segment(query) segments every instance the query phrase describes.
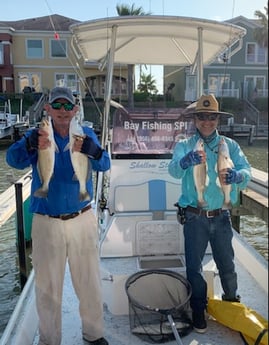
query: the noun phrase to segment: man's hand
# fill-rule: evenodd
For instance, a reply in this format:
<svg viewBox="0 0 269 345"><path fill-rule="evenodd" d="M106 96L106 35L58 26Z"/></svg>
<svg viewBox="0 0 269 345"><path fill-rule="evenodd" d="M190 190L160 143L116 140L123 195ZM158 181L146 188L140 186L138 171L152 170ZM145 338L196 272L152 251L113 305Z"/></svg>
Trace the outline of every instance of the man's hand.
<svg viewBox="0 0 269 345"><path fill-rule="evenodd" d="M191 166L203 163L206 159L204 152L205 151L195 151L191 150L193 151L188 152L180 161L179 163L182 169L184 169L184 170Z"/></svg>
<svg viewBox="0 0 269 345"><path fill-rule="evenodd" d="M85 137L77 136L75 136L74 150L85 154L89 156L90 158L98 160L101 156L103 151L101 147L96 144L92 138L86 135Z"/></svg>
<svg viewBox="0 0 269 345"><path fill-rule="evenodd" d="M26 146L28 151L36 149L38 149L38 143L39 139L38 128L34 128L29 136L25 136L26 140Z"/></svg>
<svg viewBox="0 0 269 345"><path fill-rule="evenodd" d="M226 177L225 180L226 184L233 184L233 183L237 184L242 182L243 180L243 175L239 172L237 171L233 168L228 168L226 173Z"/></svg>

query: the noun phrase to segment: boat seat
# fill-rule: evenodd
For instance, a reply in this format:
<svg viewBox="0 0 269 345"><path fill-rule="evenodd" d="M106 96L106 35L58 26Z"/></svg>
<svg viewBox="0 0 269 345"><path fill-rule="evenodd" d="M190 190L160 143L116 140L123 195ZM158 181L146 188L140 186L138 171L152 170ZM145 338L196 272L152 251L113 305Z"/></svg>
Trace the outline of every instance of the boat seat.
<svg viewBox="0 0 269 345"><path fill-rule="evenodd" d="M153 212L162 211L168 211L166 210L174 211L176 210L174 204L178 198L179 188L178 184L167 181L160 179L153 179L145 182L135 184L117 185L114 191L114 206L115 212L145 211Z"/></svg>

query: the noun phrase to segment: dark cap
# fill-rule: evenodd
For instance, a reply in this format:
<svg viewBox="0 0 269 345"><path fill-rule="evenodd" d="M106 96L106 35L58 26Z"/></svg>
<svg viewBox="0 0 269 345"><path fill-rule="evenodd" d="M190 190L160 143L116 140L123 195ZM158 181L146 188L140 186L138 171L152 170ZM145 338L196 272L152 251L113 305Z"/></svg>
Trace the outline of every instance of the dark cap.
<svg viewBox="0 0 269 345"><path fill-rule="evenodd" d="M49 102L50 104L54 102L55 100L63 98L70 102L70 103L75 104L75 99L72 92L69 88L61 87L56 87L52 89L49 96Z"/></svg>

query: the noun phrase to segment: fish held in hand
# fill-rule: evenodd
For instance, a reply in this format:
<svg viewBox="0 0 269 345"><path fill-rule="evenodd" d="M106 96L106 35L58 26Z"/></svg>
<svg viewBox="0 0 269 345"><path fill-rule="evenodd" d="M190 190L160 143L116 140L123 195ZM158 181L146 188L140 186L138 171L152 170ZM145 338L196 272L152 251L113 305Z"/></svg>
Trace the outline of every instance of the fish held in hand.
<svg viewBox="0 0 269 345"><path fill-rule="evenodd" d="M226 184L221 182L223 179L221 178L221 174L227 174L225 173L229 167L233 169L234 165L230 157L229 150L228 146L224 138L221 138L220 143L219 141L218 157L217 166L218 176L218 180L217 184L219 184L221 189L222 189L224 196L223 210L224 209L229 209L232 207L230 197L231 188L232 188L230 184Z"/></svg>
<svg viewBox="0 0 269 345"><path fill-rule="evenodd" d="M207 163L205 162L201 162L200 164L194 165L193 170L193 174L195 186L197 192L198 198L198 207L203 208L207 205L204 199L204 191L208 182L207 167ZM198 139L196 144L194 148L194 151L204 151L204 143L202 139Z"/></svg>
<svg viewBox="0 0 269 345"><path fill-rule="evenodd" d="M49 146L44 149L38 149L38 158L37 167L41 183L42 183L41 187L35 191L34 195L35 197L46 198L48 194L49 186L50 181L53 175L55 160L55 152L59 151L55 142L54 137L53 129L50 117L42 119L40 128L48 134L47 138L49 141Z"/></svg>
<svg viewBox="0 0 269 345"><path fill-rule="evenodd" d="M91 165L88 156L78 151L74 151L73 148L75 140L83 141L85 135L82 128L75 117L73 117L70 124L69 135L69 147L71 160L75 175L74 176L79 182L80 189L79 190L79 197L80 201L90 200L91 198L87 190L86 185L88 179L91 172Z"/></svg>

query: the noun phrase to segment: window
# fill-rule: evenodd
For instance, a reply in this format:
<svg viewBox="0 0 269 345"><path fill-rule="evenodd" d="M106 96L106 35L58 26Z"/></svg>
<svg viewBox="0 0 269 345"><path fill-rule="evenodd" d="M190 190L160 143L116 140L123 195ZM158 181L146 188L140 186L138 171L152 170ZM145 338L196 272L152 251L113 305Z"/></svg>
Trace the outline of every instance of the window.
<svg viewBox="0 0 269 345"><path fill-rule="evenodd" d="M32 39L28 39L26 42L26 54L27 58L36 59L44 58L43 57L43 44L42 40Z"/></svg>
<svg viewBox="0 0 269 345"><path fill-rule="evenodd" d="M77 92L78 90L77 84L78 86L76 74L60 73L62 74L56 74L55 79L55 85L61 87L66 87L70 88L73 92Z"/></svg>
<svg viewBox="0 0 269 345"><path fill-rule="evenodd" d="M3 65L4 63L4 47L2 43L0 43L0 64Z"/></svg>
<svg viewBox="0 0 269 345"><path fill-rule="evenodd" d="M67 56L67 45L66 40L62 40L58 39L60 40L52 40L50 41L51 49L51 57L56 58L66 58Z"/></svg>
<svg viewBox="0 0 269 345"><path fill-rule="evenodd" d="M31 72L27 73L19 73L18 78L19 76L19 86L20 92L23 92L23 90L25 87L29 87L37 92L41 92L41 73Z"/></svg>
<svg viewBox="0 0 269 345"><path fill-rule="evenodd" d="M244 79L244 97L249 99L253 99L253 98L258 96L259 92L259 90L264 90L265 86L265 77L263 76L245 76Z"/></svg>
<svg viewBox="0 0 269 345"><path fill-rule="evenodd" d="M229 76L219 75L214 75L212 74L208 76L208 88L210 93L215 93L220 90L223 90L229 88L230 77Z"/></svg>
<svg viewBox="0 0 269 345"><path fill-rule="evenodd" d="M262 47L258 46L258 44L254 43L247 43L246 56L246 63L249 64L265 64L266 62L266 49Z"/></svg>

